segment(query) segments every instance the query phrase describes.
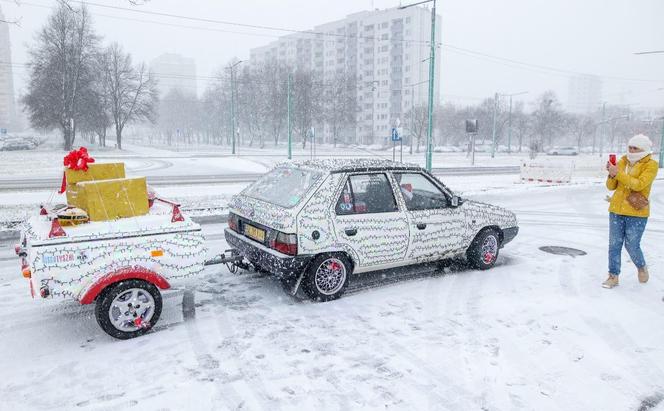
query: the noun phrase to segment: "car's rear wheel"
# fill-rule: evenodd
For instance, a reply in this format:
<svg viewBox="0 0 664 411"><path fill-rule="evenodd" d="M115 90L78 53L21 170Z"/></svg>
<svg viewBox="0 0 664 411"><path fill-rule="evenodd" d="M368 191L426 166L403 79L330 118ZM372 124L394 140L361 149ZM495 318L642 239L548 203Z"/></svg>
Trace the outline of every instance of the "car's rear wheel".
<svg viewBox="0 0 664 411"><path fill-rule="evenodd" d="M303 290L312 300L319 301L329 301L337 299L345 292L352 269L350 262L346 256L335 254L325 254L315 257L306 270L303 285Z"/></svg>
<svg viewBox="0 0 664 411"><path fill-rule="evenodd" d="M496 229L489 228L482 231L477 235L466 252L467 259L470 265L476 269L485 270L493 267L498 257L500 246L500 235Z"/></svg>
<svg viewBox="0 0 664 411"><path fill-rule="evenodd" d="M112 337L120 339L130 339L144 334L156 324L160 316L162 308L162 297L157 287L150 283L140 280L126 280L110 286L100 295L95 308L96 319L101 328Z"/></svg>

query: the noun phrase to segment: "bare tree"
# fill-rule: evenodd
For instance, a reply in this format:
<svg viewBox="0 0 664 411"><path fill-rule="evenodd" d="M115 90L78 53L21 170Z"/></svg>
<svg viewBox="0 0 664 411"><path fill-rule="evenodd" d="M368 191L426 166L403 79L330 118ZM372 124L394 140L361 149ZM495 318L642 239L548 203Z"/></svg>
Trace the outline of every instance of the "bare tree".
<svg viewBox="0 0 664 411"><path fill-rule="evenodd" d="M85 5L74 11L68 6L61 4L50 17L46 25L37 35L36 44L30 51L30 75L27 92L23 100L33 127L44 129L58 127L62 131L64 150L71 150L75 139L75 125L84 115L86 108L83 101L90 99L86 94L93 93L94 75L94 58L97 54L98 37L93 31L91 18Z"/></svg>
<svg viewBox="0 0 664 411"><path fill-rule="evenodd" d="M554 137L562 131L564 127L564 117L558 100L554 92L548 91L540 96L536 102L536 108L532 115L533 117L533 127L538 140L534 141L532 149L539 151L543 149L545 144L551 146Z"/></svg>
<svg viewBox="0 0 664 411"><path fill-rule="evenodd" d="M111 116L113 120L118 148L122 149L122 132L127 124L140 121L155 121L157 93L156 88L156 81L143 63L136 67L132 64L131 55L124 52L119 44L113 43L104 52L105 68L103 78L105 85L104 89L108 94Z"/></svg>

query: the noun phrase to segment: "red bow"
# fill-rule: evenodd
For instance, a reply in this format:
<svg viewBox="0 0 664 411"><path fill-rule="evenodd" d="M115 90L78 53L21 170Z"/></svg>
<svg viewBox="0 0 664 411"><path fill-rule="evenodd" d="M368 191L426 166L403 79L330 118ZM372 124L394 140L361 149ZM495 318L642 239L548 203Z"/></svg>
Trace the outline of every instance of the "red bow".
<svg viewBox="0 0 664 411"><path fill-rule="evenodd" d="M75 170L87 171L89 167L88 168L88 163L94 163L95 159L89 156L87 149L84 147L80 147L79 150L73 150L68 153L64 158L63 162L64 166L70 169ZM60 192L59 190L60 195L66 191L66 174L63 173L63 177Z"/></svg>
<svg viewBox="0 0 664 411"><path fill-rule="evenodd" d="M68 169L87 171L88 169L88 163L93 163L95 162L94 158L90 157L86 148L84 147L80 147L79 150L74 150L64 157L64 166L70 168Z"/></svg>

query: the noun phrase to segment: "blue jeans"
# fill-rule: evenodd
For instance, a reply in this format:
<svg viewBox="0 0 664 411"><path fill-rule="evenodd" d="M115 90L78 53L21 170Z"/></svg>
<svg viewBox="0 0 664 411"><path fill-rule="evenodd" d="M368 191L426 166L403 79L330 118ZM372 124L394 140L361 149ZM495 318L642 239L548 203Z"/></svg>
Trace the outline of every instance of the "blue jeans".
<svg viewBox="0 0 664 411"><path fill-rule="evenodd" d="M640 242L646 226L647 221L647 217L638 217L619 215L614 213L610 213L609 242L609 273L616 275L620 275L621 257L621 253L623 245L638 269L647 266L640 246Z"/></svg>

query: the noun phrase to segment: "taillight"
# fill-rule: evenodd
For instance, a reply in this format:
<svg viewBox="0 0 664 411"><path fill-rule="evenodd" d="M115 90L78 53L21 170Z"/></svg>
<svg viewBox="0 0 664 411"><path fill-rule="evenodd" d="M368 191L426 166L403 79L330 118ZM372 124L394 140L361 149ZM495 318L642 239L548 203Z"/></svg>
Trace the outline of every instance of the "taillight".
<svg viewBox="0 0 664 411"><path fill-rule="evenodd" d="M22 259L21 257L21 268L22 274L24 278L31 278L31 272L27 259L23 257Z"/></svg>
<svg viewBox="0 0 664 411"><path fill-rule="evenodd" d="M297 255L297 236L294 234L287 234L278 232L275 239L270 240L270 248L271 248L284 254L291 255Z"/></svg>
<svg viewBox="0 0 664 411"><path fill-rule="evenodd" d="M238 216L232 213L229 213L228 218L228 227L232 230L238 232L239 232L238 226L239 221Z"/></svg>

